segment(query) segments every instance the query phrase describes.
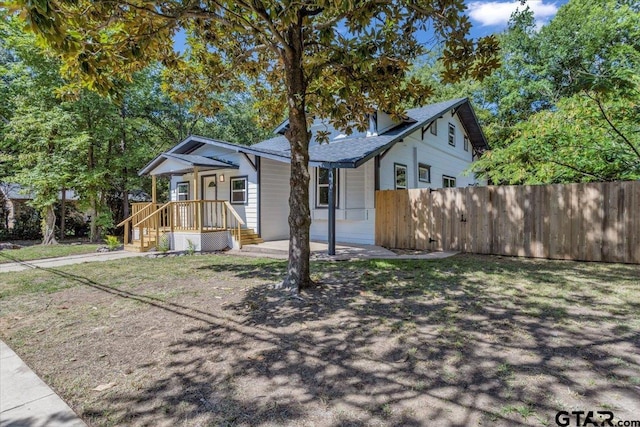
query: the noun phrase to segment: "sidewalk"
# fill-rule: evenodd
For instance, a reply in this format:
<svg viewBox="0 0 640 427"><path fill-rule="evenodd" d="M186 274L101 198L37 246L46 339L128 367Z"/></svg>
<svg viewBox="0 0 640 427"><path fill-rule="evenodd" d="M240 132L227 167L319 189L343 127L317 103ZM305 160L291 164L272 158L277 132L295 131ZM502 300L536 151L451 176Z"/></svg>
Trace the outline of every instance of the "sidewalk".
<svg viewBox="0 0 640 427"><path fill-rule="evenodd" d="M44 268L57 267L66 265L90 262L115 260L119 259L146 255L146 253L133 252L119 251L100 253L94 253L54 258L0 264L0 273L21 271L34 268Z"/></svg>
<svg viewBox="0 0 640 427"><path fill-rule="evenodd" d="M4 342L0 341L0 427L86 427L86 425L53 390L48 387Z"/></svg>

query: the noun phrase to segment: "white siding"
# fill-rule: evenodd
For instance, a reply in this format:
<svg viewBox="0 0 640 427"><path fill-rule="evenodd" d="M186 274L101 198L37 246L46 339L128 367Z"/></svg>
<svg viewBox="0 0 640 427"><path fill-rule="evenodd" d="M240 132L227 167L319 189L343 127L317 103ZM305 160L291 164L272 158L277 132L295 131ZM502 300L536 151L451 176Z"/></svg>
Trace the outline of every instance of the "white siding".
<svg viewBox="0 0 640 427"><path fill-rule="evenodd" d="M336 242L364 244L374 244L374 233L375 227L374 192L375 179L373 160L356 169L345 169L339 170L339 183L338 206L336 210ZM328 208L315 208L316 176L315 168L311 168L311 176L310 201L312 208L312 222L310 231L311 239L318 241L328 241Z"/></svg>
<svg viewBox="0 0 640 427"><path fill-rule="evenodd" d="M393 127L399 124L393 121L390 115L381 111L377 111L377 133L380 134Z"/></svg>
<svg viewBox="0 0 640 427"><path fill-rule="evenodd" d="M464 151L464 129L456 114L452 117L450 111L438 120L437 129L438 133L435 137L428 129L424 135L424 140L422 140L422 132L418 130L394 146L383 158L380 165L380 190L395 189L394 163L402 164L407 166L407 182L410 188L442 188L443 175L455 177L457 187L463 187L476 184L473 174L464 174L472 161L472 148L470 142L468 151ZM417 163L421 163L431 166L431 183L426 183L417 181ZM448 126L450 122L456 129L456 145L451 147L448 142Z"/></svg>
<svg viewBox="0 0 640 427"><path fill-rule="evenodd" d="M289 207L288 202L290 183L289 184L290 172L290 166L289 164L261 158L261 207L260 211L261 217L261 237L265 240L273 240L288 239L289 235L288 217L289 213Z"/></svg>

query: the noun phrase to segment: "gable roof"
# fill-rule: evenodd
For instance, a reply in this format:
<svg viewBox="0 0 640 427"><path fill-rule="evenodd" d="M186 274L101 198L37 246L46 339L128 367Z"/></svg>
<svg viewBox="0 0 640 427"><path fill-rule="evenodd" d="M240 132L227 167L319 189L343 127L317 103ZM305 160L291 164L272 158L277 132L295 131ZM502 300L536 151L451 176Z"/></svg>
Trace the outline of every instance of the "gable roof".
<svg viewBox="0 0 640 427"><path fill-rule="evenodd" d="M161 154L154 159L143 168L139 173L140 176L147 174L157 167L167 159L173 159L187 166L191 167L195 166L202 167L206 169L238 169L238 165L228 161L211 157L207 157L199 155L183 154L172 152L175 148L166 153ZM198 146L205 144L192 138L186 138L181 144L185 142L195 143Z"/></svg>
<svg viewBox="0 0 640 427"><path fill-rule="evenodd" d="M449 111L457 113L474 149L480 151L488 150L488 145L468 98L459 98L406 111L407 120L375 136L348 136L320 144L312 138L309 148L310 166L326 168L357 168L375 156L384 152L411 134L435 121ZM286 163L290 162L290 144L284 135L279 135L250 146L241 145L195 135L191 135L171 149L153 160L138 173L142 175L147 174L168 158L180 159L195 166L208 166L212 168L237 167L229 162L228 166L207 163L222 160L200 156L190 155L189 153L206 144L224 148L238 153L251 154ZM282 130L289 124L285 121L276 128Z"/></svg>
<svg viewBox="0 0 640 427"><path fill-rule="evenodd" d="M459 116L471 143L476 150L483 151L487 149L488 145L468 98L460 98L413 109L407 111L408 120L376 136L347 137L334 140L328 143L320 144L312 142L309 147L310 165L319 167L350 168L358 167L375 156L391 148L395 143L399 142L414 132L428 125L449 111L454 110ZM290 161L290 148L289 143L285 136L279 135L246 148L246 152L281 161ZM277 129L281 129L286 126L287 122L283 122Z"/></svg>

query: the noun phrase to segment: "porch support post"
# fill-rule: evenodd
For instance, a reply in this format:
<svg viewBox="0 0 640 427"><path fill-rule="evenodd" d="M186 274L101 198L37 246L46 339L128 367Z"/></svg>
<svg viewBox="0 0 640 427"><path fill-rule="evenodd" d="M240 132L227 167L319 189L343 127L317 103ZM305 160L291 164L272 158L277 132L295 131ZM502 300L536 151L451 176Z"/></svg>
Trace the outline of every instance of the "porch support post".
<svg viewBox="0 0 640 427"><path fill-rule="evenodd" d="M195 165L193 171L194 187L194 200L200 200L199 176L199 168Z"/></svg>
<svg viewBox="0 0 640 427"><path fill-rule="evenodd" d="M328 185L329 183L328 192L328 255L335 255L335 186L335 175L336 169L332 168L328 168Z"/></svg>
<svg viewBox="0 0 640 427"><path fill-rule="evenodd" d="M157 202L157 179L155 175L152 175L152 202L154 206L154 210L155 210L155 206Z"/></svg>
<svg viewBox="0 0 640 427"><path fill-rule="evenodd" d="M200 185L199 168L195 165L193 170L194 186L194 200L197 201L201 200L201 192ZM197 231L202 232L202 204L196 201L195 207L196 225Z"/></svg>

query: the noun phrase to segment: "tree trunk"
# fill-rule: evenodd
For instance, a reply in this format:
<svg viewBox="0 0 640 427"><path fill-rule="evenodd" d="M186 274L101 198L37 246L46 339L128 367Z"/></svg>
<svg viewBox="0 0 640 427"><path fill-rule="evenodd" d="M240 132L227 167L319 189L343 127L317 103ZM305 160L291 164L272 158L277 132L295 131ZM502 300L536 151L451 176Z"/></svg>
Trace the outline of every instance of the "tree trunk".
<svg viewBox="0 0 640 427"><path fill-rule="evenodd" d="M122 197L122 207L123 217L121 220L129 217L129 213L128 190L127 186L128 176L128 169L126 165L122 169L122 187L121 191ZM126 111L124 103L123 104L120 111L121 119L121 141L120 146L121 154L124 158L126 156L127 146L126 119Z"/></svg>
<svg viewBox="0 0 640 427"><path fill-rule="evenodd" d="M302 26L300 22L291 26L287 33L290 49L284 52L285 75L289 115L289 128L286 135L291 147L291 165L289 205L290 209L288 220L290 230L289 245L289 257L287 271L283 286L296 291L310 286L314 283L310 280L310 227L311 221L309 205L309 148L310 134L307 128L306 107L306 84L302 60L303 56L303 45Z"/></svg>
<svg viewBox="0 0 640 427"><path fill-rule="evenodd" d="M43 238L42 245L52 245L57 244L55 236L55 232L56 218L54 209L54 205L50 205L43 209L42 230Z"/></svg>
<svg viewBox="0 0 640 427"><path fill-rule="evenodd" d="M90 232L90 242L98 242L98 237L97 216L98 214L96 197L93 194L91 197L91 209Z"/></svg>
<svg viewBox="0 0 640 427"><path fill-rule="evenodd" d="M60 229L59 233L61 241L62 240L64 240L66 231L66 223L65 225L66 219L66 190L63 186L61 193L61 203L60 216L61 214L60 223Z"/></svg>

